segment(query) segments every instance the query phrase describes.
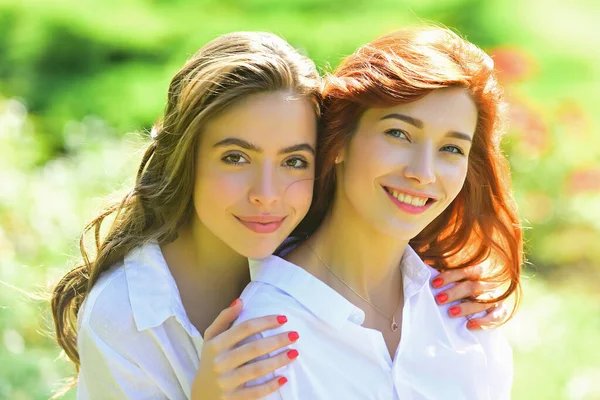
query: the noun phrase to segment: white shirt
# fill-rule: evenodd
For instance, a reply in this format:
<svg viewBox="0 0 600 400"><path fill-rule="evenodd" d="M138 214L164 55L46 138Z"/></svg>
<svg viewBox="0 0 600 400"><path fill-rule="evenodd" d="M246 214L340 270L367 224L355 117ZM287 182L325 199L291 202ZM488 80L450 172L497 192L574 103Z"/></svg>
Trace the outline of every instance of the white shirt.
<svg viewBox="0 0 600 400"><path fill-rule="evenodd" d="M300 339L290 347L299 350L299 357L291 364L276 371L276 375L284 375L289 381L275 393L264 398L270 400L366 399L431 400L447 399L460 400L509 399L512 380L512 354L511 349L499 330L480 332L466 330L466 318L452 318L447 315L449 305L441 307L436 304L433 296L442 289L433 292L428 282L438 272L425 264L411 248L407 247L402 266L405 303L403 309L401 339L393 361L390 357L381 332L363 327L365 313L327 285L301 268L276 256L250 261L251 282L242 293L244 308L236 323L267 314L284 314L289 321L280 328L263 332L264 337L295 329L300 335ZM273 379L274 373L251 384Z"/></svg>
<svg viewBox="0 0 600 400"><path fill-rule="evenodd" d="M192 382L198 367L203 340L200 334L187 317L175 282L165 261L159 246L154 242L133 250L124 260L101 276L82 305L78 317L78 345L81 363L77 393L77 399L170 399L190 399Z"/></svg>

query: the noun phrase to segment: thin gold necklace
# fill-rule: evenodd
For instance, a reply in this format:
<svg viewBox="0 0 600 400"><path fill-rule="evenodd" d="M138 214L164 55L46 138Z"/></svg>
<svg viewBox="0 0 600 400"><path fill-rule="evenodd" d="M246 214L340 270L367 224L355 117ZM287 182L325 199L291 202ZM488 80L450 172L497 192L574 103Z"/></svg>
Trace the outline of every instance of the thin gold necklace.
<svg viewBox="0 0 600 400"><path fill-rule="evenodd" d="M400 301L395 311L391 318L380 310L374 305L369 301L362 296L349 285L334 272L328 265L312 248L306 241L305 243L309 249L319 260L334 276L360 298L369 305L376 311L381 315L388 319L391 323L390 328L392 332L396 332L398 329L398 325L395 320L395 315L400 307L402 301Z"/></svg>

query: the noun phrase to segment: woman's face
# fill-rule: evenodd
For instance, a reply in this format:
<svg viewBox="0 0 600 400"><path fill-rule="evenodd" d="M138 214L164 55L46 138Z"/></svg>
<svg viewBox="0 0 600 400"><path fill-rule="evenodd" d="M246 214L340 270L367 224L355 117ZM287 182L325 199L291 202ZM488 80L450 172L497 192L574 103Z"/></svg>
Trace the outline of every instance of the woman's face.
<svg viewBox="0 0 600 400"><path fill-rule="evenodd" d="M432 92L418 101L386 108L375 108L367 110L360 119L355 134L340 155L341 164L338 170L341 194L358 215L377 230L403 240L411 240L447 208L461 190L466 177L469 153L478 117L476 106L466 89L458 88L443 88Z"/></svg>
<svg viewBox="0 0 600 400"><path fill-rule="evenodd" d="M208 123L202 133L198 150L194 198L196 212L201 222L213 233L238 253L251 258L263 258L271 254L291 232L307 213L312 200L317 124L314 108L308 100L296 97L286 90L252 95L242 99Z"/></svg>

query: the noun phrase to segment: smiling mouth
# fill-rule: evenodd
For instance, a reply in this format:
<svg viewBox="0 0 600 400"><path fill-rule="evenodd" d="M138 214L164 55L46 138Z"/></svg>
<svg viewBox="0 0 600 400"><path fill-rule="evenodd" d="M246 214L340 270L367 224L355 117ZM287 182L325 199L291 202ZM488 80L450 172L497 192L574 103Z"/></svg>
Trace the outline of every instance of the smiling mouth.
<svg viewBox="0 0 600 400"><path fill-rule="evenodd" d="M411 195L394 189L386 186L382 186L387 193L394 201L394 203L404 210L412 213L416 213L421 212L428 208L437 200L431 197Z"/></svg>
<svg viewBox="0 0 600 400"><path fill-rule="evenodd" d="M235 218L243 225L247 228L257 233L262 234L268 234L277 231L287 217L287 216L280 217L270 216L239 217L234 215Z"/></svg>

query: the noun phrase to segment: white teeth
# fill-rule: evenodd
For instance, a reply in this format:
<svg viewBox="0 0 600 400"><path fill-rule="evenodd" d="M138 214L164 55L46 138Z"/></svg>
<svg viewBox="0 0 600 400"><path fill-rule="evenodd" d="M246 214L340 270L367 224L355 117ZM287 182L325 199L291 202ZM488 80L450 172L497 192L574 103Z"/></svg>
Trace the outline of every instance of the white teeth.
<svg viewBox="0 0 600 400"><path fill-rule="evenodd" d="M392 189L389 189L389 192L397 199L401 202L415 206L419 207L423 207L426 203L428 199L428 198L419 197L411 196L410 195L398 192Z"/></svg>

